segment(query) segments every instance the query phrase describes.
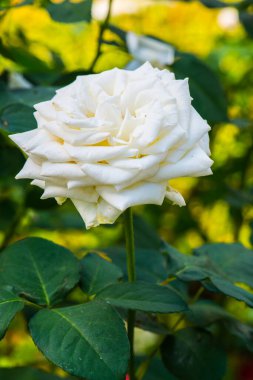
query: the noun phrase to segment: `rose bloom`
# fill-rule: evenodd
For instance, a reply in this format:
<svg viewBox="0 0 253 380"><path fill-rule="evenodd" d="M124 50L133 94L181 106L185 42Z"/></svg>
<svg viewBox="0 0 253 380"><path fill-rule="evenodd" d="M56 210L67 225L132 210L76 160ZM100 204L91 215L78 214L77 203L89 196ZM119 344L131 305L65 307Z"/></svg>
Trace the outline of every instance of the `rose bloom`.
<svg viewBox="0 0 253 380"><path fill-rule="evenodd" d="M23 168L15 178L32 178L31 184L41 187L44 191L41 199L54 197L60 205L68 198L72 201L88 228L104 223L113 223L124 210L131 206L147 204L162 204L165 197L180 206L185 205L183 197L169 185L169 180L176 178L203 176L211 174L211 164L208 133L210 127L191 105L191 97L189 91L188 80L175 80L174 74L166 70L155 69L147 63L134 71L121 70L116 68L99 74L80 76L71 84L57 91L52 100L40 103L35 105L38 128L27 132L12 135L11 139L24 150L28 158Z"/></svg>

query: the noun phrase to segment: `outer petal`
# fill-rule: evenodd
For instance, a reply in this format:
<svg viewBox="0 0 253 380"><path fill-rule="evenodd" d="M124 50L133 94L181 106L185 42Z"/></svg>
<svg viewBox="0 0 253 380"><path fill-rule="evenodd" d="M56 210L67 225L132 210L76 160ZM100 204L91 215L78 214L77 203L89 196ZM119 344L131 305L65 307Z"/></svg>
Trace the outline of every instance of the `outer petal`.
<svg viewBox="0 0 253 380"><path fill-rule="evenodd" d="M105 224L105 223L109 224L113 224L122 212L118 209L114 207L103 199L101 199L98 204L97 213L97 219L100 225L101 224Z"/></svg>
<svg viewBox="0 0 253 380"><path fill-rule="evenodd" d="M213 162L200 147L196 147L186 154L182 159L175 163L168 163L161 167L157 174L150 180L157 181L161 181L166 179L168 180L174 178L194 176L198 176L207 170L209 170Z"/></svg>
<svg viewBox="0 0 253 380"><path fill-rule="evenodd" d="M87 229L92 228L90 227L95 227L99 225L99 223L97 219L97 207L96 203L91 203L78 200L73 200L72 198L72 201L77 210L81 216L85 224Z"/></svg>
<svg viewBox="0 0 253 380"><path fill-rule="evenodd" d="M192 106L191 109L191 115L188 132L188 146L191 146L196 143L202 138L205 136L208 136L208 132L211 128L210 127L207 123Z"/></svg>
<svg viewBox="0 0 253 380"><path fill-rule="evenodd" d="M156 183L143 182L118 192L112 187L108 186L100 186L96 188L101 197L107 201L108 203L122 211L123 211L129 207L144 204L156 204L161 205L164 199L166 191L166 186Z"/></svg>
<svg viewBox="0 0 253 380"><path fill-rule="evenodd" d="M45 178L40 174L41 172L41 166L36 163L32 158L28 158L21 171L17 174L15 178L18 179L38 179L42 180Z"/></svg>
<svg viewBox="0 0 253 380"><path fill-rule="evenodd" d="M33 179L35 180L31 181L31 185L37 186L44 190L45 188L45 181L41 180Z"/></svg>
<svg viewBox="0 0 253 380"><path fill-rule="evenodd" d="M21 148L25 151L27 151L27 143L28 143L30 139L37 136L38 132L37 128L33 130L21 133L13 134L9 136L10 139Z"/></svg>
<svg viewBox="0 0 253 380"><path fill-rule="evenodd" d="M182 195L176 190L170 186L168 186L166 194L166 198L170 200L174 205L177 205L181 207L186 205L185 201Z"/></svg>
<svg viewBox="0 0 253 380"><path fill-rule="evenodd" d="M34 155L37 156L42 159L47 160L54 163L61 163L68 162L71 160L69 155L64 148L63 145L55 141L50 141L45 144L38 145L37 147L29 151Z"/></svg>
<svg viewBox="0 0 253 380"><path fill-rule="evenodd" d="M45 162L42 164L41 175L44 177L63 178L70 179L74 179L83 178L84 174L80 167L75 163L57 163Z"/></svg>
<svg viewBox="0 0 253 380"><path fill-rule="evenodd" d="M142 152L144 154L155 154L169 152L170 149L181 144L185 142L187 137L186 133L179 125L173 129L172 130L161 135L159 139L158 139L152 144L143 149Z"/></svg>
<svg viewBox="0 0 253 380"><path fill-rule="evenodd" d="M91 203L97 202L99 196L95 189L91 187L77 188L69 189L65 186L50 184L50 182L46 182L46 184L44 192L42 196L41 195L41 199L54 198L60 197L73 199L88 202L93 202Z"/></svg>

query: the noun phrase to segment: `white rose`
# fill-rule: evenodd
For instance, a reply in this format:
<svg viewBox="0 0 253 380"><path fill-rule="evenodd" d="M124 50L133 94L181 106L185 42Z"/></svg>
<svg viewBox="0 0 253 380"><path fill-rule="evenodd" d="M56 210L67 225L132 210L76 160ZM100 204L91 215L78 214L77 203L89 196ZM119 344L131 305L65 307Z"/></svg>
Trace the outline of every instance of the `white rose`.
<svg viewBox="0 0 253 380"><path fill-rule="evenodd" d="M136 67L138 63L144 63L148 61L157 66L161 67L165 65L170 65L174 62L175 56L175 50L172 46L168 44L150 37L142 36L136 34L132 32L128 32L126 35L126 42L128 50L132 56L134 61L130 63L130 68L135 66Z"/></svg>
<svg viewBox="0 0 253 380"><path fill-rule="evenodd" d="M60 204L69 197L82 217L87 228L104 223L113 223L120 214L129 207L144 204L162 204L165 197L181 206L185 204L182 196L169 186L169 179L190 176L202 176L211 174L211 164L208 133L210 128L191 105L191 99L187 80L175 80L174 74L166 70L155 69L147 63L134 71L121 70L116 68L99 74L78 77L73 83L57 91L52 100L35 105L35 115L38 125L38 129L10 136L12 140L26 152L28 158L23 168L16 178L28 178L33 180L31 183L44 189L42 199L54 197Z"/></svg>

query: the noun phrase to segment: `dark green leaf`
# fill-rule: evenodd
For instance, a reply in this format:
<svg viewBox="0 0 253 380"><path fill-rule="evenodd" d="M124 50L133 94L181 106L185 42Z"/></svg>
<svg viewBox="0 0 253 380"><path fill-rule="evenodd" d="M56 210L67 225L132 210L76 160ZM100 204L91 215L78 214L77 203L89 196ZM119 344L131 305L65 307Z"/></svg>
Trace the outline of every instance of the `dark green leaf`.
<svg viewBox="0 0 253 380"><path fill-rule="evenodd" d="M202 284L210 291L222 293L244 302L253 308L253 294L243 288L234 284L240 282L252 286L252 268L253 252L245 248L240 244L207 244L195 251L198 256L193 256L183 255L172 247L166 244L166 250L168 254L168 269L169 275L174 276L183 281L202 281Z"/></svg>
<svg viewBox="0 0 253 380"><path fill-rule="evenodd" d="M155 231L144 219L139 216L134 216L134 227L135 245L136 247L144 249L151 249L158 250L162 247L163 243L163 242L159 236Z"/></svg>
<svg viewBox="0 0 253 380"><path fill-rule="evenodd" d="M240 322L241 321L231 320L226 323L226 327L229 333L235 337L236 337L240 347L244 347L245 348L251 352L253 352L253 327Z"/></svg>
<svg viewBox="0 0 253 380"><path fill-rule="evenodd" d="M253 220L251 220L249 224L250 226L251 231L250 238L250 242L253 247Z"/></svg>
<svg viewBox="0 0 253 380"><path fill-rule="evenodd" d="M83 222L76 211L70 203L71 202L65 202L61 207L57 207L52 209L44 210L39 212L34 216L33 223L34 228L40 228L49 230L53 230L57 229L63 231L70 229L74 229L83 230ZM42 201L39 202L42 203Z"/></svg>
<svg viewBox="0 0 253 380"><path fill-rule="evenodd" d="M239 14L240 20L249 36L253 37L253 15L252 13L244 12L240 12Z"/></svg>
<svg viewBox="0 0 253 380"><path fill-rule="evenodd" d="M202 300L190 305L189 304L189 309L186 313L186 316L189 321L197 325L202 327L215 323L219 321L228 320L234 317L223 308L212 301Z"/></svg>
<svg viewBox="0 0 253 380"><path fill-rule="evenodd" d="M166 328L163 324L158 321L158 315L153 314L149 314L145 312L137 311L135 314L135 326L143 330L152 332L159 335L167 335L168 333L168 328ZM117 310L120 314L123 319L127 321L128 315L128 310L123 308L118 307Z"/></svg>
<svg viewBox="0 0 253 380"><path fill-rule="evenodd" d="M28 238L19 241L10 246L1 253L0 260L0 283L11 286L14 292L23 296L41 305L52 305L62 299L67 292L73 288L79 279L79 264L71 252L66 249L47 240L39 238Z"/></svg>
<svg viewBox="0 0 253 380"><path fill-rule="evenodd" d="M189 76L189 82L190 92L193 99L193 105L204 119L206 119L210 122L223 122L228 120L226 98L220 84L218 79L212 70L194 55L183 53L178 53L178 58L173 65L173 69L177 78L183 79Z"/></svg>
<svg viewBox="0 0 253 380"><path fill-rule="evenodd" d="M168 277L166 267L166 260L163 256L158 250L148 249L144 249L136 248L136 264L137 280L158 283L164 281ZM126 256L125 248L119 247L113 247L105 250L108 256L112 259L113 263L120 267L124 274L124 278L127 279Z"/></svg>
<svg viewBox="0 0 253 380"><path fill-rule="evenodd" d="M108 27L108 29L114 33L119 37L120 37L123 42L126 43L126 38L127 32L124 30L120 28L115 26L116 25L109 24Z"/></svg>
<svg viewBox="0 0 253 380"><path fill-rule="evenodd" d="M58 207L57 206L57 202L53 198L45 199L41 200L40 198L43 192L43 190L35 186L29 186L26 192L25 199L25 207L27 208L31 208L37 210L45 210Z"/></svg>
<svg viewBox="0 0 253 380"><path fill-rule="evenodd" d="M16 133L24 132L36 128L36 122L33 113L34 111L32 107L21 104L15 103L17 104L12 104L5 107L1 110L0 117L0 129L1 129L9 134Z"/></svg>
<svg viewBox="0 0 253 380"><path fill-rule="evenodd" d="M121 319L111 306L105 303L94 301L86 304L70 307L55 309L45 309L36 314L30 321L30 329L32 337L36 344L49 360L66 371L76 376L83 377L88 380L97 380L103 378L103 380L122 380L126 372L129 355L129 348L128 341L124 325Z"/></svg>
<svg viewBox="0 0 253 380"><path fill-rule="evenodd" d="M23 155L19 149L10 142L8 137L5 136L0 134L0 160L1 164L0 177L0 181L2 181L6 183L7 178L9 178L15 181L14 178L16 174L20 171L23 166L25 162L25 159ZM1 131L1 126L0 129Z"/></svg>
<svg viewBox="0 0 253 380"><path fill-rule="evenodd" d="M161 347L161 352L163 361L166 366L174 375L183 380L197 380L201 379L210 380L220 380L222 379L226 369L226 358L225 354L221 348L215 345L212 335L201 329L188 328L179 331L172 335L168 336Z"/></svg>
<svg viewBox="0 0 253 380"><path fill-rule="evenodd" d="M201 3L207 7L210 8L217 8L232 7L235 3L237 6L238 2L234 3L227 3L223 1L217 0L201 0Z"/></svg>
<svg viewBox="0 0 253 380"><path fill-rule="evenodd" d="M103 299L113 305L124 308L149 312L166 313L179 312L185 310L187 307L185 303L178 293L173 288L166 286L159 286L159 285L141 282L137 282L133 283L121 283L109 286L98 293L97 298Z"/></svg>
<svg viewBox="0 0 253 380"><path fill-rule="evenodd" d="M43 371L33 368L28 367L22 368L23 367L20 367L16 368L0 368L0 379L7 380L62 380L62 377L59 377ZM70 380L70 378L68 378L64 377L65 380Z"/></svg>
<svg viewBox="0 0 253 380"><path fill-rule="evenodd" d="M0 94L0 101L3 97L3 102L1 102L1 108L4 108L3 107L14 103L23 104L28 106L33 107L34 104L41 102L46 101L50 99L55 95L56 87L47 87L37 86L30 89L21 89L1 91Z"/></svg>
<svg viewBox="0 0 253 380"><path fill-rule="evenodd" d="M9 199L3 198L4 199L0 199L0 211L1 209L0 218L0 230L4 231L8 230L11 226L16 216L17 212L18 205L16 203Z"/></svg>
<svg viewBox="0 0 253 380"><path fill-rule="evenodd" d="M233 282L241 282L253 287L253 250L245 248L242 244L238 243L229 244L221 243L213 243L211 244L206 244L201 247L194 252L199 256L197 257L205 256L220 270L225 274L226 278Z"/></svg>
<svg viewBox="0 0 253 380"><path fill-rule="evenodd" d="M83 21L87 21L87 22L91 21L91 14L92 0L85 0L78 3L73 3L67 0L63 1L65 2L59 4L51 3L46 7L51 17L56 21L66 23L71 23Z"/></svg>
<svg viewBox="0 0 253 380"><path fill-rule="evenodd" d="M114 264L100 257L96 254L90 253L84 257L81 261L81 287L83 291L89 294L94 294L107 286L117 282L123 275L121 269Z"/></svg>
<svg viewBox="0 0 253 380"><path fill-rule="evenodd" d="M176 378L170 373L168 371L163 364L161 360L157 358L153 358L147 372L143 378L143 380L176 380ZM145 358L141 359L144 360L145 360Z"/></svg>
<svg viewBox="0 0 253 380"><path fill-rule="evenodd" d="M212 284L215 288L214 291L222 293L234 298L238 300L238 301L242 301L244 302L251 307L253 307L253 294L247 291L240 287L233 284L225 279L218 277L212 276L211 279Z"/></svg>
<svg viewBox="0 0 253 380"><path fill-rule="evenodd" d="M18 7L22 6L27 5L33 4L33 0L27 0L23 1L20 3L13 5L10 0L2 0L0 6L0 11L6 10L11 8Z"/></svg>
<svg viewBox="0 0 253 380"><path fill-rule="evenodd" d="M4 57L13 61L24 69L24 71L31 72L37 72L42 73L50 71L52 68L47 64L31 53L28 49L29 42L23 34L21 40L22 45L17 47L9 45L4 45L0 38L0 54L4 56Z"/></svg>
<svg viewBox="0 0 253 380"><path fill-rule="evenodd" d="M24 306L24 304L21 299L11 292L5 289L0 289L0 340L4 335L9 325L9 324L19 310L20 312Z"/></svg>
<svg viewBox="0 0 253 380"><path fill-rule="evenodd" d="M239 342L240 346L246 347L249 351L253 352L253 327L245 324L236 319L233 315L228 312L223 308L213 302L205 300L201 300L192 305L189 306L189 311L186 312L187 319L194 324L202 327L216 323L221 323L223 327L223 332L225 328L229 335L236 337L238 342Z"/></svg>
<svg viewBox="0 0 253 380"><path fill-rule="evenodd" d="M248 205L253 205L253 188L247 190L241 190L229 189L229 192L227 198L228 203L234 208L238 209L242 209L244 207Z"/></svg>

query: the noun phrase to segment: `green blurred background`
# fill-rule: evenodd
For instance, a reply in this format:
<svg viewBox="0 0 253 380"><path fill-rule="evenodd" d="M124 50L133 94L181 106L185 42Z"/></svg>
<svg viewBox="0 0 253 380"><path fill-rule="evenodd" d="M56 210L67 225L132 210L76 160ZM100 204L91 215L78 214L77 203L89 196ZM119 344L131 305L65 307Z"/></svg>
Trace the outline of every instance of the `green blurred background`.
<svg viewBox="0 0 253 380"><path fill-rule="evenodd" d="M206 242L241 242L247 247L253 247L253 167L252 162L253 116L253 21L251 1L246 10L250 20L242 25L237 8L224 6L232 2L227 1L221 6L214 0L207 1L208 5L200 1L142 1L114 0L110 23L118 28L116 34L110 29L104 33L105 44L92 71L99 72L116 66L123 67L132 59L125 46L123 31L133 31L139 34L151 35L169 43L177 49L175 64L171 67L178 77L188 77L195 90L194 103L201 114L213 126L210 135L214 175L206 178L185 178L172 181L171 185L181 191L188 206L181 208L166 203L161 207L151 205L136 208L135 212L156 228L164 239L186 253ZM92 18L90 22L82 21L67 23L55 21L46 8L44 1L37 1L21 6L22 2L1 0L0 5L0 180L0 244L4 246L17 239L28 236L41 236L68 247L78 254L86 250L102 248L122 240L122 226L121 219L113 226L105 226L86 231L80 217L68 203L60 207L53 201L39 201L40 190L31 187L27 181L17 181L13 178L23 165L24 157L8 139L4 129L5 116L17 130L20 122L33 124L31 117L31 106L42 98L50 98L55 88L71 81L77 73L89 73L97 50L99 26L106 15L107 1L93 1ZM48 369L49 365L36 348L26 333L21 315L0 344L0 367L8 367L32 364ZM227 379L249 380L253 378L252 356L243 358L238 355L231 355L231 363ZM15 86L16 73L21 73L27 81L41 88L25 98L24 90L15 90L15 103L9 87ZM226 307L243 320L253 323L253 312L243 304L229 300ZM140 352L152 342L152 335L147 333L139 337L138 345ZM61 371L52 367L53 371L63 375ZM207 100L211 107L205 108ZM184 57L184 53L193 53Z"/></svg>

